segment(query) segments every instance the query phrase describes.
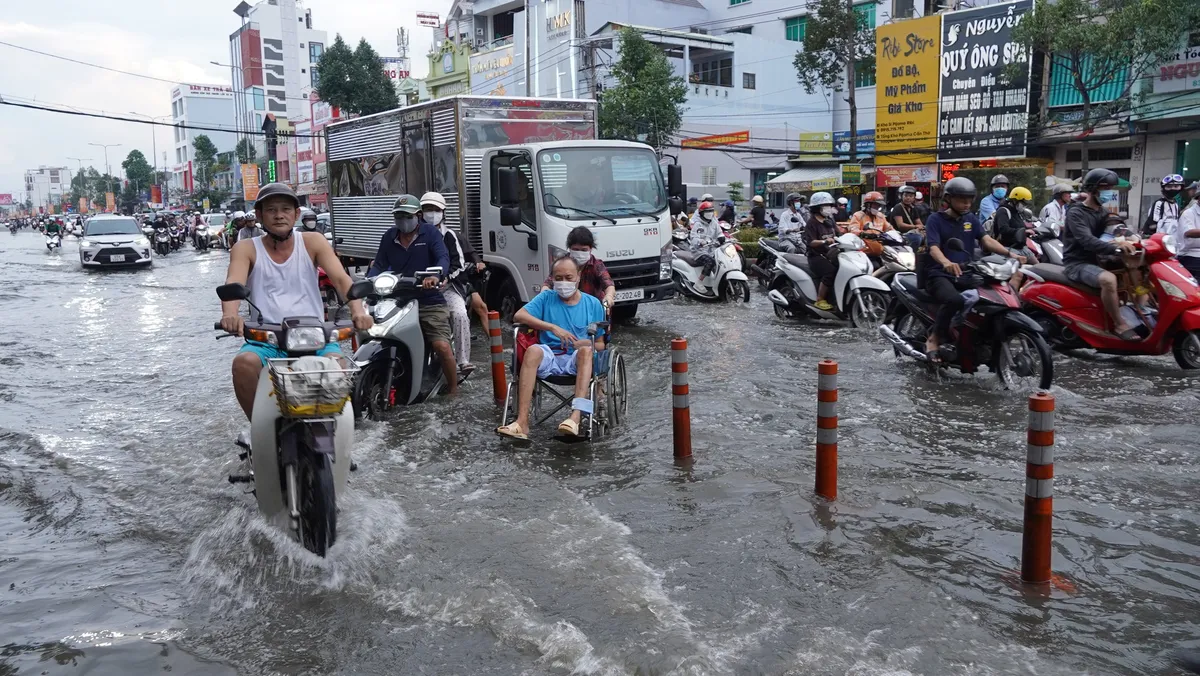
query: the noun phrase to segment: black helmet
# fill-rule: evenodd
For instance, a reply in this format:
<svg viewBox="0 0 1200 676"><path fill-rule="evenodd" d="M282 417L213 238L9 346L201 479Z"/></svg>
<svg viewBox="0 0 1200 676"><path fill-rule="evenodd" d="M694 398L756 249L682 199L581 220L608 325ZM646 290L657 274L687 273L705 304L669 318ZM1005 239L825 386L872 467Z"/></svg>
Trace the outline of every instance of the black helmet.
<svg viewBox="0 0 1200 676"><path fill-rule="evenodd" d="M904 194L914 194L918 191L916 191L915 187L907 185L901 186L898 190L899 194L903 195Z"/></svg>
<svg viewBox="0 0 1200 676"><path fill-rule="evenodd" d="M1104 168L1097 168L1089 171L1084 177L1081 184L1081 191L1091 193L1100 190L1100 186L1106 185L1114 188L1120 181L1119 177L1114 171Z"/></svg>
<svg viewBox="0 0 1200 676"><path fill-rule="evenodd" d="M965 177L955 177L947 181L943 189L943 197L969 197L973 199L977 194L975 186L971 180Z"/></svg>
<svg viewBox="0 0 1200 676"><path fill-rule="evenodd" d="M256 198L256 206L271 197L278 196L282 196L288 198L298 210L300 206L299 200L292 188L284 183L274 182L261 187Z"/></svg>
<svg viewBox="0 0 1200 676"><path fill-rule="evenodd" d="M1005 175L1001 174L996 174L991 180L990 185L994 186L1000 184L1008 185L1009 181Z"/></svg>
<svg viewBox="0 0 1200 676"><path fill-rule="evenodd" d="M801 195L793 192L788 194L785 199L785 204L790 205L797 201L801 200Z"/></svg>

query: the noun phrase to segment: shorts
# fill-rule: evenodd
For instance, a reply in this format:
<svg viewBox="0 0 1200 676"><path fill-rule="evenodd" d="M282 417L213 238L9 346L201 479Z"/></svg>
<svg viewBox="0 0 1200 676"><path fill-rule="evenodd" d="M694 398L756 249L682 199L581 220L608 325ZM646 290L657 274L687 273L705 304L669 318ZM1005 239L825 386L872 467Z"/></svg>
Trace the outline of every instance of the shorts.
<svg viewBox="0 0 1200 676"><path fill-rule="evenodd" d="M1100 275L1106 271L1099 266L1093 264L1083 263L1068 264L1064 268L1064 275L1070 280L1076 283L1092 287L1100 288Z"/></svg>
<svg viewBox="0 0 1200 676"><path fill-rule="evenodd" d="M280 348L264 343L257 341L247 341L238 352L240 353L247 352L256 354L260 359L262 366L266 367L268 359L279 359L288 358L289 356L285 351ZM327 345L316 352L316 356L340 356L342 353L339 344L335 342L326 344Z"/></svg>
<svg viewBox="0 0 1200 676"><path fill-rule="evenodd" d="M553 376L573 376L577 374L576 358L577 354L573 352L564 354L555 354L549 346L542 344L530 346L530 349L538 348L543 351L543 358L538 367L537 378L543 379Z"/></svg>
<svg viewBox="0 0 1200 676"><path fill-rule="evenodd" d="M450 311L448 306L443 303L432 305L420 305L419 310L419 324L426 341L430 343L441 342L450 343L452 339L452 332L450 322Z"/></svg>

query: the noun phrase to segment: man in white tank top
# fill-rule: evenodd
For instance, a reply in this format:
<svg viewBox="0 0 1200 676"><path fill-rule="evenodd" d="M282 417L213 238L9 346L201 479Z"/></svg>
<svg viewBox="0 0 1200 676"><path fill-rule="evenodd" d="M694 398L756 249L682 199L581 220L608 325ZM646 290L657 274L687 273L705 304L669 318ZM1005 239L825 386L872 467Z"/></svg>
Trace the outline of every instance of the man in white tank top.
<svg viewBox="0 0 1200 676"><path fill-rule="evenodd" d="M293 232L300 206L298 198L289 186L279 183L272 183L260 188L254 211L266 232L264 236L238 242L231 250L226 282L248 285L251 302L260 309L264 323L279 323L286 317L324 317L324 309L317 279L317 267L322 267L340 295L345 298L353 282L323 234L312 232ZM264 343L247 341L233 361L232 371L235 396L249 420L260 372L268 359L287 357L283 350ZM243 335L243 321L238 313L240 302L222 302L222 328L229 333ZM374 323L358 300L349 302L353 323L358 330L367 330ZM319 355L340 356L340 348L336 342L319 351Z"/></svg>

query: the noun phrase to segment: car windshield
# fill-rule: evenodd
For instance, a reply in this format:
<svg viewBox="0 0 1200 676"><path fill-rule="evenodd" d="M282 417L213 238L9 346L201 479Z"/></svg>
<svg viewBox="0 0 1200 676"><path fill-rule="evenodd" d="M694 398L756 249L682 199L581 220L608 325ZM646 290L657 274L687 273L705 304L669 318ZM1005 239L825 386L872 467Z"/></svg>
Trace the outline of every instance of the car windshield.
<svg viewBox="0 0 1200 676"><path fill-rule="evenodd" d="M85 234L87 236L116 235L141 235L141 230L134 219L130 218L111 218L105 219L92 220L88 223Z"/></svg>
<svg viewBox="0 0 1200 676"><path fill-rule="evenodd" d="M649 149L627 148L582 147L540 151L537 160L545 210L552 215L571 220L594 220L598 214L604 219L631 216L656 215L666 208L667 199L657 156Z"/></svg>
<svg viewBox="0 0 1200 676"><path fill-rule="evenodd" d="M224 224L225 220L224 215L209 215L205 217L205 223L210 226L219 226Z"/></svg>

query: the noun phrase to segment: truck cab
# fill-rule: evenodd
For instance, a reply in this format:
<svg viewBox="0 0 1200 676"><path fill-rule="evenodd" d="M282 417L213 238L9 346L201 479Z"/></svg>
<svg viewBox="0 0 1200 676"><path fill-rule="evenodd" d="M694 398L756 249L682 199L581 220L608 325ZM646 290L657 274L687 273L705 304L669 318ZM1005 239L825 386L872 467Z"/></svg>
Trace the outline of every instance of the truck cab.
<svg viewBox="0 0 1200 676"><path fill-rule="evenodd" d="M492 270L487 304L507 315L539 293L555 259L566 254L567 234L580 225L591 229L598 245L593 254L605 263L616 287L615 319L633 318L639 304L667 299L675 293L671 278L672 227L668 196L658 158L653 149L644 144L609 140L578 140L503 146L487 149L482 158L479 207L483 258Z"/></svg>

